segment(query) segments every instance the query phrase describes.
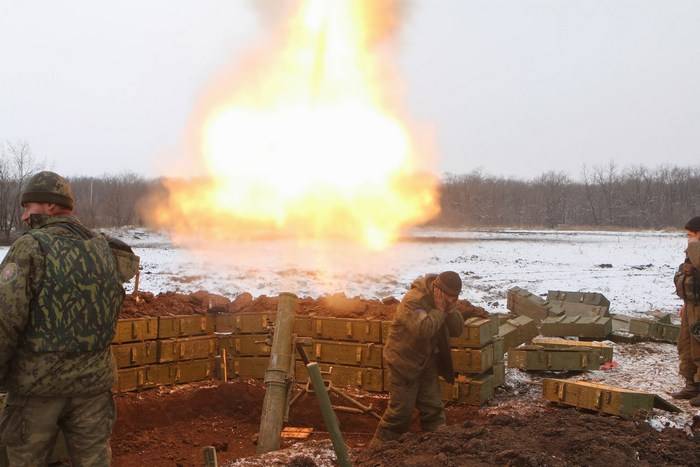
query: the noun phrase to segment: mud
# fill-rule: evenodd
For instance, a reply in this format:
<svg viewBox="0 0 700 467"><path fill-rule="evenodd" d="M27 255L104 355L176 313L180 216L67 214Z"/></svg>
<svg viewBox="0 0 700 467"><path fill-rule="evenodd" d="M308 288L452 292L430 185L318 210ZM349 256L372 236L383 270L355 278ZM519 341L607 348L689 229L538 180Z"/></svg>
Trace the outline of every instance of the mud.
<svg viewBox="0 0 700 467"><path fill-rule="evenodd" d="M168 292L156 295L146 292L141 292L136 295L130 294L126 296L120 314L120 318L129 318L149 316L201 314L208 313L268 312L276 310L278 298L262 295L256 298L248 293L241 293L232 301L223 296L202 291L198 291L191 294ZM317 299L305 297L299 299L298 314L336 317L392 320L399 302L395 297L387 297L382 300L373 300L358 298L349 298L341 293L321 297ZM473 305L468 300L460 300L457 305L465 317L489 315L484 309Z"/></svg>

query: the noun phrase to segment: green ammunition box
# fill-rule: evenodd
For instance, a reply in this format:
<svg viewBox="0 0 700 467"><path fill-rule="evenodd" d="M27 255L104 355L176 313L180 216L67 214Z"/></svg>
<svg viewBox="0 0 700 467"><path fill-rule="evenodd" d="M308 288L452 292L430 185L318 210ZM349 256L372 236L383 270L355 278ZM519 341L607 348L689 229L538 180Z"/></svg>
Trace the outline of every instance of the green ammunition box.
<svg viewBox="0 0 700 467"><path fill-rule="evenodd" d="M582 371L599 369L601 364L601 357L598 351L591 349L576 349L572 348L556 349L546 349L540 346L531 345L509 350L508 355L508 368L515 368L530 371Z"/></svg>
<svg viewBox="0 0 700 467"><path fill-rule="evenodd" d="M494 387L499 387L504 385L505 381L505 362L501 361L501 362L494 363L493 367L494 381Z"/></svg>
<svg viewBox="0 0 700 467"><path fill-rule="evenodd" d="M546 400L557 403L624 417L631 417L640 412L649 412L655 407L670 411L679 411L678 408L656 395L652 394L615 387L603 384L580 381L572 381L548 378L543 380L543 396Z"/></svg>
<svg viewBox="0 0 700 467"><path fill-rule="evenodd" d="M493 344L489 344L479 349L451 349L454 371L461 374L465 374L482 373L488 371L493 366L494 360L494 348Z"/></svg>
<svg viewBox="0 0 700 467"><path fill-rule="evenodd" d="M181 384L211 379L214 373L214 360L210 358L205 359L182 361L168 365L169 369L168 381L173 381L169 384Z"/></svg>
<svg viewBox="0 0 700 467"><path fill-rule="evenodd" d="M271 348L267 339L272 337L268 334L235 334L237 335L218 337L218 343L219 353L225 348L228 356L270 356Z"/></svg>
<svg viewBox="0 0 700 467"><path fill-rule="evenodd" d="M215 328L216 332L231 332L235 334L261 334L268 333L272 326L276 318L276 313L223 313L216 315L215 321Z"/></svg>
<svg viewBox="0 0 700 467"><path fill-rule="evenodd" d="M539 334L537 322L528 316L523 315L516 318L508 320L498 328L498 336L503 339L503 349L507 351L524 343L529 343L531 339Z"/></svg>
<svg viewBox="0 0 700 467"><path fill-rule="evenodd" d="M539 322L547 317L549 313L545 300L538 296L531 293L526 290L519 287L515 287L507 290L507 308L517 315L530 317L537 322Z"/></svg>
<svg viewBox="0 0 700 467"><path fill-rule="evenodd" d="M118 320L113 341L115 344L130 342L150 340L158 338L158 317L147 317L145 318L123 319Z"/></svg>
<svg viewBox="0 0 700 467"><path fill-rule="evenodd" d="M544 319L541 323L540 331L543 336L556 337L560 337L569 336L583 338L599 339L607 337L612 331L612 319L609 317L596 317L574 316L563 315L558 317L551 317Z"/></svg>
<svg viewBox="0 0 700 467"><path fill-rule="evenodd" d="M176 339L162 339L157 341L158 345L158 362L161 363L208 358L216 355L216 338L212 336L195 337Z"/></svg>
<svg viewBox="0 0 700 467"><path fill-rule="evenodd" d="M625 332L629 332L630 324L630 317L625 315L613 314L611 317L613 322L612 323L613 332L620 331Z"/></svg>
<svg viewBox="0 0 700 467"><path fill-rule="evenodd" d="M382 343L386 343L388 339L390 328L392 321L386 321L386 320L381 322Z"/></svg>
<svg viewBox="0 0 700 467"><path fill-rule="evenodd" d="M574 303L578 303L586 305L592 305L596 307L601 307L606 309L606 313L610 306L610 302L602 293L562 291L550 290L547 295L547 300L550 302L556 301Z"/></svg>
<svg viewBox="0 0 700 467"><path fill-rule="evenodd" d="M112 345L112 350L118 369L136 366L140 366L152 364L157 362L157 341L144 341L142 342L137 342L121 344L116 344Z"/></svg>
<svg viewBox="0 0 700 467"><path fill-rule="evenodd" d="M325 317L299 316L295 320L294 332L301 337L311 337L317 339L381 343L382 341L382 322L378 320L350 319Z"/></svg>
<svg viewBox="0 0 700 467"><path fill-rule="evenodd" d="M152 388L161 385L174 384L171 379L168 365L147 365L149 366L138 367L119 370L117 380L115 387L118 392L124 392Z"/></svg>
<svg viewBox="0 0 700 467"><path fill-rule="evenodd" d="M158 339L193 336L207 334L212 334L214 331L214 323L215 319L214 315L184 315L180 316L160 316L158 324Z"/></svg>
<svg viewBox="0 0 700 467"><path fill-rule="evenodd" d="M495 337L493 342L494 354L494 362L502 362L505 357L505 352L504 341L502 337Z"/></svg>
<svg viewBox="0 0 700 467"><path fill-rule="evenodd" d="M607 307L596 306L583 303L570 302L551 300L546 304L549 316L558 316L562 315L592 317L609 316Z"/></svg>
<svg viewBox="0 0 700 467"><path fill-rule="evenodd" d="M464 348L462 347L476 348L480 348L492 342L495 336L498 332L497 324L494 320L483 318L474 317L466 320L464 324L464 329L462 335L458 337L449 339L452 347Z"/></svg>
<svg viewBox="0 0 700 467"><path fill-rule="evenodd" d="M269 357L236 357L228 359L228 366L229 378L237 377L244 378L255 378L260 379L264 378L267 369L269 365Z"/></svg>
<svg viewBox="0 0 700 467"><path fill-rule="evenodd" d="M314 340L311 344L304 346L307 354L310 359L321 363L330 363L342 365L351 365L375 368L382 368L382 352L383 348L381 344L369 343L361 343L341 342L321 340Z"/></svg>
<svg viewBox="0 0 700 467"><path fill-rule="evenodd" d="M329 381L337 387L356 387L367 391L378 392L383 391L384 381L384 370L376 368L365 368L349 366L324 364L322 362L319 366L323 374L323 379ZM303 381L308 378L308 373L303 362L296 362L295 375L298 381Z"/></svg>
<svg viewBox="0 0 700 467"><path fill-rule="evenodd" d="M446 401L477 406L481 406L493 397L494 393L494 374L483 374L481 375L467 378L462 376L458 377L454 384L450 384L441 379L440 381L442 394L442 399Z"/></svg>
<svg viewBox="0 0 700 467"><path fill-rule="evenodd" d="M672 343L677 343L680 332L680 326L643 318L631 318L629 321L629 332L638 336L660 341Z"/></svg>
<svg viewBox="0 0 700 467"><path fill-rule="evenodd" d="M546 348L572 348L593 349L599 351L602 359L601 363L611 362L613 359L613 346L604 342L586 341L578 341L554 337L535 337L532 341L532 345L537 345Z"/></svg>

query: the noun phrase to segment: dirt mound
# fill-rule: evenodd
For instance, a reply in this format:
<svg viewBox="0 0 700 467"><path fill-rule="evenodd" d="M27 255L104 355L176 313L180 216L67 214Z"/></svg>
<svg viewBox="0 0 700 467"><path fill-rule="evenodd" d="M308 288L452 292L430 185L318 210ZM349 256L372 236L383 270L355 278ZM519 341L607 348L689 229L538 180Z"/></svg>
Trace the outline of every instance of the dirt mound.
<svg viewBox="0 0 700 467"><path fill-rule="evenodd" d="M572 409L545 407L541 411L530 414L496 414L485 417L471 417L457 425L448 425L433 433L406 434L397 441L387 443L378 451L359 450L355 451L357 467L376 467L404 465L433 467L438 466L492 465L527 466L562 466L579 465L608 467L612 465L700 465L700 439L688 439L684 431L673 429L657 432L644 421L628 421L613 417L582 413Z"/></svg>
<svg viewBox="0 0 700 467"><path fill-rule="evenodd" d="M232 301L223 296L209 293L205 291L199 291L191 294L168 292L156 295L146 292L140 292L137 297L129 295L125 298L120 315L121 318L131 318L147 316L180 315L229 312L233 313L244 312L275 312L279 298L262 295L254 299L250 293L242 293ZM388 297L382 300L369 300L356 297L350 298L341 293L321 297L317 299L306 297L299 299L298 314L350 318L362 318L386 320L392 320L399 302L395 297ZM474 306L466 300L460 300L457 305L459 309L465 317L489 315L483 308Z"/></svg>

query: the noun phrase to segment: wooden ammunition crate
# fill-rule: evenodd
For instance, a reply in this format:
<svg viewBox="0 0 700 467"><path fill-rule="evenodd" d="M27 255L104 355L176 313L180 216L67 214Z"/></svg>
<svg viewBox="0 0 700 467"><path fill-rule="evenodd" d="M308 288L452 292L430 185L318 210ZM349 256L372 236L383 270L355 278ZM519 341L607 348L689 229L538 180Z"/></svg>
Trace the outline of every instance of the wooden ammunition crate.
<svg viewBox="0 0 700 467"><path fill-rule="evenodd" d="M494 397L494 378L493 374L483 374L478 376L468 378L461 376L456 380L454 384L450 384L441 379L440 382L443 400L459 403L477 406L481 406Z"/></svg>
<svg viewBox="0 0 700 467"><path fill-rule="evenodd" d="M231 332L235 334L263 334L268 333L276 318L276 313L224 313L216 315L215 321L215 328L216 332Z"/></svg>
<svg viewBox="0 0 700 467"><path fill-rule="evenodd" d="M146 318L118 319L114 338L112 342L117 344L122 343L158 339L158 317L144 317Z"/></svg>
<svg viewBox="0 0 700 467"><path fill-rule="evenodd" d="M367 368L339 365L333 365L321 363L318 365L323 373L330 371L330 374L323 374L323 380L328 380L337 387L356 387L367 391L378 392L383 391L383 382L384 370L375 368ZM295 375L298 381L303 382L308 378L308 373L303 362L296 362Z"/></svg>
<svg viewBox="0 0 700 467"><path fill-rule="evenodd" d="M391 325L392 321L386 321L386 320L381 322L382 343L386 343L388 339Z"/></svg>
<svg viewBox="0 0 700 467"><path fill-rule="evenodd" d="M549 300L546 305L549 316L557 316L561 315L576 316L593 317L608 316L608 307L597 306L583 303L577 303L553 300Z"/></svg>
<svg viewBox="0 0 700 467"><path fill-rule="evenodd" d="M269 357L261 357L239 356L241 357L228 358L228 375L229 379L236 377L247 378L253 378L260 379L264 378L267 369L269 365Z"/></svg>
<svg viewBox="0 0 700 467"><path fill-rule="evenodd" d="M216 338L212 336L201 336L197 337L174 339L164 339L158 340L158 362L161 363L208 358L212 357L216 355Z"/></svg>
<svg viewBox="0 0 700 467"><path fill-rule="evenodd" d="M524 315L507 321L498 328L498 336L503 339L503 349L507 352L509 349L517 347L522 344L530 342L533 337L537 336L539 332L536 321L529 317Z"/></svg>
<svg viewBox="0 0 700 467"><path fill-rule="evenodd" d="M311 337L317 339L380 343L382 342L382 322L378 320L350 319L339 318L302 316L296 318L294 332L301 337Z"/></svg>
<svg viewBox="0 0 700 467"><path fill-rule="evenodd" d="M532 340L532 344L548 348L588 348L596 350L600 352L602 360L601 361L602 363L611 362L613 359L613 346L604 342L586 341L579 341L566 339L555 337L537 337Z"/></svg>
<svg viewBox="0 0 700 467"><path fill-rule="evenodd" d="M612 331L612 319L609 317L597 317L574 316L563 315L559 317L552 317L544 319L541 323L540 331L543 336L556 337L561 337L570 336L583 338L600 339L607 337Z"/></svg>
<svg viewBox="0 0 700 467"><path fill-rule="evenodd" d="M494 362L500 362L504 360L505 356L505 351L504 340L500 337L495 337L493 342L494 354Z"/></svg>
<svg viewBox="0 0 700 467"><path fill-rule="evenodd" d="M505 380L505 362L501 361L501 362L494 363L493 367L494 381L494 387L504 386Z"/></svg>
<svg viewBox="0 0 700 467"><path fill-rule="evenodd" d="M531 371L582 371L599 369L601 364L601 357L598 351L591 349L546 349L540 346L531 345L512 349L508 352L508 367Z"/></svg>
<svg viewBox="0 0 700 467"><path fill-rule="evenodd" d="M671 411L679 411L678 408L656 395L602 384L583 381L572 381L556 379L543 379L543 397L547 400L553 402L625 417L631 417L640 412L648 412L655 407Z"/></svg>
<svg viewBox="0 0 700 467"><path fill-rule="evenodd" d="M464 324L464 329L462 335L458 337L450 339L450 346L460 348L466 347L469 348L480 348L492 342L498 332L497 321L484 318L473 317L466 320Z"/></svg>
<svg viewBox="0 0 700 467"><path fill-rule="evenodd" d="M119 370L116 385L116 390L120 392L139 390L152 388L161 385L165 385L174 384L174 380L171 377L168 363L163 365L151 365L140 367Z"/></svg>
<svg viewBox="0 0 700 467"><path fill-rule="evenodd" d="M210 334L214 332L215 315L203 315L195 314L196 315L168 316L160 316L158 324L158 339L182 337Z"/></svg>
<svg viewBox="0 0 700 467"><path fill-rule="evenodd" d="M519 287L515 287L507 290L507 308L511 311L518 315L522 315L527 316L538 322L544 319L548 316L549 312L546 307L546 301L540 297L531 293L526 290Z"/></svg>
<svg viewBox="0 0 700 467"><path fill-rule="evenodd" d="M116 344L112 345L112 350L116 363L118 369L136 366L140 366L152 364L157 362L157 341L145 341L141 342L134 342L122 344Z"/></svg>
<svg viewBox="0 0 700 467"><path fill-rule="evenodd" d="M369 343L359 343L341 342L321 340L314 340L311 344L304 346L309 359L315 361L322 363L330 363L344 365L350 365L375 368L383 368L382 355L383 348L381 344Z"/></svg>
<svg viewBox="0 0 700 467"><path fill-rule="evenodd" d="M168 380L173 382L170 384L181 384L211 379L214 374L214 359L210 358L205 358L205 359L182 361L168 365L169 367L169 371Z"/></svg>
<svg viewBox="0 0 700 467"><path fill-rule="evenodd" d="M680 326L648 319L640 318L631 318L629 321L629 332L638 336L670 343L677 343L680 332Z"/></svg>
<svg viewBox="0 0 700 467"><path fill-rule="evenodd" d="M494 361L494 348L493 344L489 344L479 349L451 349L454 371L461 374L483 373L492 368Z"/></svg>
<svg viewBox="0 0 700 467"><path fill-rule="evenodd" d="M228 356L270 356L271 347L267 343L268 337L271 341L271 336L268 334L235 334L237 335L218 337L218 343L219 353L225 348Z"/></svg>
<svg viewBox="0 0 700 467"><path fill-rule="evenodd" d="M603 294L595 292L579 292L563 291L549 290L547 296L548 301L558 301L582 304L605 308L607 313L610 306L610 302Z"/></svg>

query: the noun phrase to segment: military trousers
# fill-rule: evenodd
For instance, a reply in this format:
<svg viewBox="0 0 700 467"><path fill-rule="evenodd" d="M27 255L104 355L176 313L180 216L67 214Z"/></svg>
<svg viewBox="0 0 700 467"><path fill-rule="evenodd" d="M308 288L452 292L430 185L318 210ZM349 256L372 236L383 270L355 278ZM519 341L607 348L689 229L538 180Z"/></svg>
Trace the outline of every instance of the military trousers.
<svg viewBox="0 0 700 467"><path fill-rule="evenodd" d="M8 394L6 405L0 418L0 443L6 447L9 465L13 467L35 466L43 466L47 464L55 445L59 430L63 431L68 455L73 467L102 466L109 466L111 461L111 451L109 440L115 419L115 407L112 392L104 392L96 395L69 397L48 397L26 396Z"/></svg>
<svg viewBox="0 0 700 467"><path fill-rule="evenodd" d="M390 398L388 406L378 425L375 437L383 441L393 440L409 430L413 413L416 408L419 412L421 428L425 431L434 431L440 426L446 424L445 415L436 365L428 365L415 379L407 380L390 368Z"/></svg>
<svg viewBox="0 0 700 467"><path fill-rule="evenodd" d="M688 381L700 383L700 341L692 335L690 330L694 324L700 321L700 305L693 304L692 302L686 302L681 322L680 332L678 342L679 364L679 374Z"/></svg>

